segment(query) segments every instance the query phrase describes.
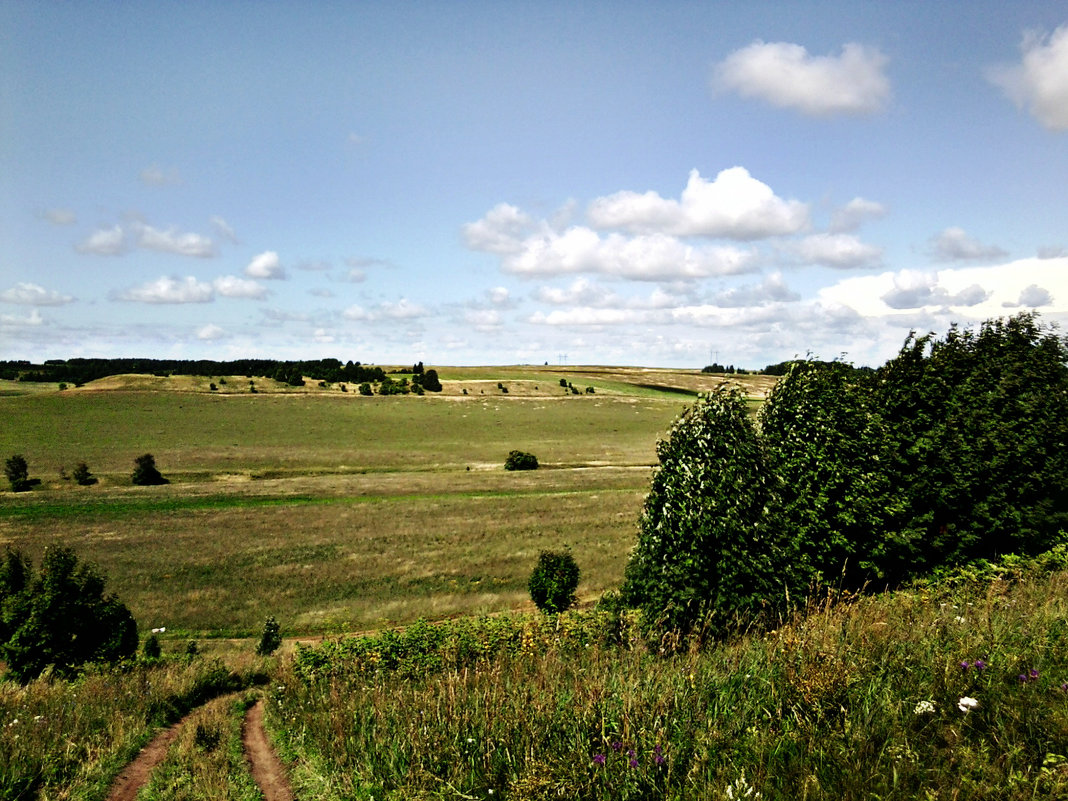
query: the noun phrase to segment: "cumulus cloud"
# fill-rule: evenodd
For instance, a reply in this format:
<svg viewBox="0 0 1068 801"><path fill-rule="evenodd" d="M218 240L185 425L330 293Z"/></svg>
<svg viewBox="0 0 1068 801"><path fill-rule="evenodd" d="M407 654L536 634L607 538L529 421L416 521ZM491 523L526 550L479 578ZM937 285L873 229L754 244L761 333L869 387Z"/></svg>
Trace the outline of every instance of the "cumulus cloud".
<svg viewBox="0 0 1068 801"><path fill-rule="evenodd" d="M475 250L503 255L516 253L522 250L522 243L535 226L532 219L516 207L502 202L494 207L481 220L463 225L463 233L468 247Z"/></svg>
<svg viewBox="0 0 1068 801"><path fill-rule="evenodd" d="M776 107L798 110L806 115L824 117L843 114L858 115L880 112L886 107L891 95L891 84L884 71L889 59L876 48L854 43L845 43L839 56L813 56L801 45L783 42L766 43L759 41L732 53L714 69L712 83L717 90L736 93L743 97L760 99Z"/></svg>
<svg viewBox="0 0 1068 801"><path fill-rule="evenodd" d="M1051 305L1053 302L1053 298L1050 292L1046 289L1041 287L1036 284L1032 284L1022 290L1019 299L1018 305L1033 308L1037 308Z"/></svg>
<svg viewBox="0 0 1068 801"><path fill-rule="evenodd" d="M967 235L965 231L958 227L949 227L931 240L930 249L933 256L941 261L963 261L999 259L1007 255L1006 251L995 245L984 245L977 240Z"/></svg>
<svg viewBox="0 0 1068 801"><path fill-rule="evenodd" d="M855 231L866 221L883 217L886 213L886 208L882 204L859 197L856 197L844 206L834 211L829 228L831 233L842 233Z"/></svg>
<svg viewBox="0 0 1068 801"><path fill-rule="evenodd" d="M602 307L619 304L619 297L600 284L596 284L585 278L578 278L568 288L541 287L533 294L536 300L554 305L581 305L593 307Z"/></svg>
<svg viewBox="0 0 1068 801"><path fill-rule="evenodd" d="M281 279L285 277L284 270L281 265L278 254L273 251L265 251L252 259L245 269L245 274L251 278L268 279Z"/></svg>
<svg viewBox="0 0 1068 801"><path fill-rule="evenodd" d="M786 285L781 273L775 273L759 284L733 288L721 292L712 299L713 305L725 308L736 308L760 306L765 306L774 303L783 303L800 301L801 296Z"/></svg>
<svg viewBox="0 0 1068 801"><path fill-rule="evenodd" d="M210 238L194 233L181 233L172 228L162 231L148 225L140 224L137 228L139 235L138 244L141 248L185 256L200 258L206 258L213 257L216 252L214 243Z"/></svg>
<svg viewBox="0 0 1068 801"><path fill-rule="evenodd" d="M151 282L127 290L116 297L121 300L155 304L175 304L211 302L214 298L214 289L212 284L199 282L194 276L188 276L183 279L164 276Z"/></svg>
<svg viewBox="0 0 1068 801"><path fill-rule="evenodd" d="M235 298L262 299L266 297L268 293L267 289L255 280L242 278L237 276L223 276L216 279L211 283L214 289L220 296Z"/></svg>
<svg viewBox="0 0 1068 801"><path fill-rule="evenodd" d="M405 297L396 302L383 302L372 308L368 309L357 304L349 307L341 313L344 318L357 321L402 320L410 320L427 316L430 312L424 307L410 301Z"/></svg>
<svg viewBox="0 0 1068 801"><path fill-rule="evenodd" d="M840 269L851 269L877 266L881 262L882 252L880 248L864 243L852 234L836 233L822 233L806 237L794 246L794 251L804 262Z"/></svg>
<svg viewBox="0 0 1068 801"><path fill-rule="evenodd" d="M937 273L923 273L912 271L902 271L893 277L894 288L882 295L881 299L892 309L915 309L930 306L942 306L973 307L989 299L991 293L977 284L969 285L954 293L939 284L939 279Z"/></svg>
<svg viewBox="0 0 1068 801"><path fill-rule="evenodd" d="M1018 65L992 67L987 73L988 79L1002 90L1018 107L1026 110L1046 128L1053 131L1068 131L1068 25L1063 25L1047 36L1031 32L1025 35L1021 46L1022 58Z"/></svg>
<svg viewBox="0 0 1068 801"><path fill-rule="evenodd" d="M207 324L197 330L196 337L201 340L208 341L212 341L220 339L226 336L227 332L222 328L215 324Z"/></svg>
<svg viewBox="0 0 1068 801"><path fill-rule="evenodd" d="M511 305L511 298L509 290L504 287L499 286L488 289L486 293L489 303L495 306L505 307Z"/></svg>
<svg viewBox="0 0 1068 801"><path fill-rule="evenodd" d="M634 233L659 233L681 236L725 237L740 240L753 240L798 232L808 225L808 206L798 201L780 199L769 186L751 176L744 167L737 166L721 171L712 182L704 179L696 169L691 170L687 184L678 200L664 198L655 192L622 191L593 201L588 211L589 222L598 229L621 229ZM513 226L521 225L522 217L516 216L510 219Z"/></svg>
<svg viewBox="0 0 1068 801"><path fill-rule="evenodd" d="M177 169L173 167L165 168L157 164L153 164L143 169L139 175L141 181L145 184L159 186L181 184L181 177Z"/></svg>
<svg viewBox="0 0 1068 801"><path fill-rule="evenodd" d="M45 322L37 308L33 308L28 316L24 317L14 315L0 314L0 323L6 327L11 327L15 328L24 327L35 327L40 326Z"/></svg>
<svg viewBox="0 0 1068 801"><path fill-rule="evenodd" d="M471 326L476 330L484 333L498 329L502 323L501 313L495 309L470 309L464 312L463 318L465 323Z"/></svg>
<svg viewBox="0 0 1068 801"><path fill-rule="evenodd" d="M0 293L0 301L15 304L37 306L56 306L66 304L74 300L72 296L46 289L37 284L20 282L13 287Z"/></svg>
<svg viewBox="0 0 1068 801"><path fill-rule="evenodd" d="M120 225L116 225L109 228L99 228L93 232L84 240L75 246L79 252L100 255L118 255L124 253L126 249L125 233Z"/></svg>
<svg viewBox="0 0 1068 801"><path fill-rule="evenodd" d="M65 226L73 224L77 221L77 216L75 212L69 209L57 208L43 210L39 216L54 225Z"/></svg>

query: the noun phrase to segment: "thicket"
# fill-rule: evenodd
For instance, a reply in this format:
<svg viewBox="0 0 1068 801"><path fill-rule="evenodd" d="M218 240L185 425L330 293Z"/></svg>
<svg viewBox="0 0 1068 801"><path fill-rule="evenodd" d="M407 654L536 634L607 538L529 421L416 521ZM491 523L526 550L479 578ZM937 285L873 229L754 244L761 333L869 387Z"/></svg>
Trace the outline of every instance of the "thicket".
<svg viewBox="0 0 1068 801"><path fill-rule="evenodd" d="M667 439L658 444L659 464L641 515L638 545L627 567L622 599L642 609L648 626L686 631L699 623L715 634L785 613L791 604L828 587L839 590L882 589L937 569L1010 554L1036 554L1064 541L1068 520L1068 342L1029 313L983 323L977 330L952 327L944 338L910 335L897 356L873 372L837 363L795 362L777 385L754 422L738 389L725 388L702 397L676 421Z"/></svg>
<svg viewBox="0 0 1068 801"><path fill-rule="evenodd" d="M28 464L25 458L20 454L16 454L5 460L5 474L13 492L20 492L28 490L32 487L29 477Z"/></svg>
<svg viewBox="0 0 1068 801"><path fill-rule="evenodd" d="M539 463L536 456L530 453L517 450L511 450L504 464L504 468L509 471L524 470L533 470L538 469Z"/></svg>
<svg viewBox="0 0 1068 801"><path fill-rule="evenodd" d="M0 567L0 656L6 661L9 675L23 684L35 678L49 667L56 676L69 677L87 663L112 663L133 655L137 650L138 637L136 624L129 610L113 595L105 595L105 579L91 565L80 563L70 548L50 547L45 552L40 569L35 572L30 562L20 551L7 549Z"/></svg>
<svg viewBox="0 0 1068 801"><path fill-rule="evenodd" d="M160 472L156 466L154 458L152 454L145 454L135 459L135 466L131 478L133 484L143 486L150 486L167 484L169 482Z"/></svg>
<svg viewBox="0 0 1068 801"><path fill-rule="evenodd" d="M580 571L570 551L541 551L537 564L529 577L528 588L532 601L539 610L547 614L555 614L565 611L575 604L576 600L575 592L579 583Z"/></svg>

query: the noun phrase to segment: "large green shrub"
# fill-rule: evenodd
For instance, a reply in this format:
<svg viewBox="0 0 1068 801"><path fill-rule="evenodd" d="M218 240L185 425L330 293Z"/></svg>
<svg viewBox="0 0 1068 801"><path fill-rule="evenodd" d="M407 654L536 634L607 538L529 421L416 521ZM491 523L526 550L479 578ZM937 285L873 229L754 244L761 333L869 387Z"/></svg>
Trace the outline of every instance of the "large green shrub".
<svg viewBox="0 0 1068 801"><path fill-rule="evenodd" d="M92 566L79 562L72 549L50 546L45 552L40 569L35 574L25 557L16 552L9 552L4 563L4 582L8 588L2 591L0 615L4 640L0 647L0 655L7 663L9 675L22 683L31 680L50 667L59 676L70 676L83 664L94 662L114 662L135 654L138 642L136 624L129 610L112 595L104 595L105 580Z"/></svg>
<svg viewBox="0 0 1068 801"><path fill-rule="evenodd" d="M542 551L537 564L531 573L528 584L531 599L540 611L549 614L564 612L576 602L575 591L579 583L580 571L570 552Z"/></svg>
<svg viewBox="0 0 1068 801"><path fill-rule="evenodd" d="M517 450L512 450L509 454L504 464L504 468L509 471L524 470L533 470L538 469L539 463L535 455L530 453Z"/></svg>
<svg viewBox="0 0 1068 801"><path fill-rule="evenodd" d="M19 453L8 458L5 462L5 474L13 491L20 492L30 489L31 485L29 478L28 465L26 459Z"/></svg>
<svg viewBox="0 0 1068 801"><path fill-rule="evenodd" d="M265 622L261 637L257 645L256 651L257 655L264 656L268 656L272 654L281 646L282 642L280 631L280 626L274 617L270 615Z"/></svg>
<svg viewBox="0 0 1068 801"><path fill-rule="evenodd" d="M762 409L757 433L747 416L743 397L726 389L703 397L675 423L669 438L658 446L659 463L641 518L638 544L627 567L623 599L643 609L646 622L684 630L711 613L713 632L736 616L749 621L756 612L782 610L788 593L797 600L821 587L880 588L945 567L1012 553L1031 555L1063 542L1068 525L1068 341L1038 324L1033 313L985 323L976 331L952 328L944 339L911 335L898 355L877 371L862 371L837 363L792 363Z"/></svg>
<svg viewBox="0 0 1068 801"><path fill-rule="evenodd" d="M161 485L169 483L156 467L154 457L147 453L135 459L135 466L132 476L132 483L136 485Z"/></svg>
<svg viewBox="0 0 1068 801"><path fill-rule="evenodd" d="M748 615L781 596L794 571L775 518L776 481L768 467L764 447L749 416L745 399L739 389L725 386L701 397L675 421L667 439L657 444L659 462L641 514L638 543L627 567L623 593L626 602L641 608L647 626L684 631L711 615L710 625L722 631L731 626L740 615Z"/></svg>

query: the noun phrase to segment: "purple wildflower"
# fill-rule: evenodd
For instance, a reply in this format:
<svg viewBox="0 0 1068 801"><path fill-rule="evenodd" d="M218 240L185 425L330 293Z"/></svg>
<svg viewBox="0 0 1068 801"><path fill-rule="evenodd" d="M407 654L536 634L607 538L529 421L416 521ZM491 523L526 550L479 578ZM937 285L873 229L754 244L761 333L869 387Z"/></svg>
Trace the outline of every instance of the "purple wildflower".
<svg viewBox="0 0 1068 801"><path fill-rule="evenodd" d="M639 766L639 762L637 758L636 757L632 757L629 762L630 767L632 768L636 768Z"/></svg>
<svg viewBox="0 0 1068 801"><path fill-rule="evenodd" d="M604 765L606 761L606 755L599 753L593 756L593 763L599 765Z"/></svg>
<svg viewBox="0 0 1068 801"><path fill-rule="evenodd" d="M654 754L654 761L657 766L662 765L666 763L666 759L659 753Z"/></svg>
<svg viewBox="0 0 1068 801"><path fill-rule="evenodd" d="M1029 679L1032 681L1037 680L1040 674L1037 669L1032 668L1029 672Z"/></svg>
<svg viewBox="0 0 1068 801"><path fill-rule="evenodd" d="M1027 683L1028 681L1028 677L1024 674L1019 674L1018 677L1018 681L1022 684Z"/></svg>
<svg viewBox="0 0 1068 801"><path fill-rule="evenodd" d="M973 663L973 667L978 671L982 671L986 668L986 664L982 659L978 659Z"/></svg>
<svg viewBox="0 0 1068 801"><path fill-rule="evenodd" d="M1062 682L1060 686L1060 690L1068 692L1068 682Z"/></svg>
<svg viewBox="0 0 1068 801"><path fill-rule="evenodd" d="M612 750L617 753L622 749L622 742L618 741L612 741L611 746Z"/></svg>
<svg viewBox="0 0 1068 801"><path fill-rule="evenodd" d="M632 759L636 757L636 753L634 749L633 748L629 748L626 752L627 756L632 758Z"/></svg>
<svg viewBox="0 0 1068 801"><path fill-rule="evenodd" d="M959 664L960 668L964 671L966 671L971 667L970 663L966 660L959 662Z"/></svg>

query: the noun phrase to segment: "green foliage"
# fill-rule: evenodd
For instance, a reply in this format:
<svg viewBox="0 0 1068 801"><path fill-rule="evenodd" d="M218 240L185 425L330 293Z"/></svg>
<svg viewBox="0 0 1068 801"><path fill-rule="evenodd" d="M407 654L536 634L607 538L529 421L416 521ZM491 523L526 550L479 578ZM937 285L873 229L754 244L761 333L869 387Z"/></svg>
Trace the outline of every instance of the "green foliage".
<svg viewBox="0 0 1068 801"><path fill-rule="evenodd" d="M360 395L365 396L371 396L374 394L372 388L370 384L366 382L360 384L358 388Z"/></svg>
<svg viewBox="0 0 1068 801"><path fill-rule="evenodd" d="M788 595L798 600L824 586L843 589L880 588L948 566L1010 554L1036 554L1064 541L1068 516L1068 342L1038 326L1032 313L984 323L978 331L951 329L945 339L910 336L898 356L877 371L862 371L840 363L790 362L759 415L759 433L750 425L741 396L724 390L704 397L676 423L669 439L658 447L660 462L642 515L638 546L628 566L624 597L666 628L686 630L711 612L715 634L734 616L749 622L758 611L782 613Z"/></svg>
<svg viewBox="0 0 1068 801"><path fill-rule="evenodd" d="M142 647L142 654L145 660L150 661L154 661L160 659L162 653L160 643L156 634L152 632L144 641Z"/></svg>
<svg viewBox="0 0 1068 801"><path fill-rule="evenodd" d="M5 462L5 474L10 484L12 491L19 492L25 491L30 489L31 485L29 477L27 460L19 453L8 458Z"/></svg>
<svg viewBox="0 0 1068 801"><path fill-rule="evenodd" d="M281 646L282 642L279 625L275 618L271 615L265 622L261 636L256 648L257 655L264 656L268 656L272 654Z"/></svg>
<svg viewBox="0 0 1068 801"><path fill-rule="evenodd" d="M441 392L443 388L438 375L437 371L433 369L428 369L423 375L421 383L422 387L427 391L432 392Z"/></svg>
<svg viewBox="0 0 1068 801"><path fill-rule="evenodd" d="M639 541L627 567L623 594L628 603L642 608L648 626L685 631L712 615L709 625L723 633L741 616L753 614L770 602L777 602L793 568L784 547L773 508L777 483L768 467L764 446L754 429L743 394L735 387L724 386L702 397L675 422L667 439L657 443L658 465L640 519Z"/></svg>
<svg viewBox="0 0 1068 801"><path fill-rule="evenodd" d="M547 614L555 614L568 610L576 601L575 591L578 585L580 574L579 568L570 552L542 551L537 564L530 575L528 586L531 599L540 611Z"/></svg>
<svg viewBox="0 0 1068 801"><path fill-rule="evenodd" d="M80 666L92 662L114 662L130 656L136 651L138 640L136 624L128 609L113 596L104 594L105 580L91 565L79 564L72 549L51 547L45 551L40 570L34 575L27 561L19 555L9 552L4 564L6 590L0 615L6 637L0 648L0 654L7 663L9 675L21 682L28 682L50 667L56 675L69 676ZM20 582L24 584L20 592L13 590Z"/></svg>
<svg viewBox="0 0 1068 801"><path fill-rule="evenodd" d="M504 468L509 471L526 470L534 470L538 469L539 465L537 458L533 454L517 450L511 450L504 464Z"/></svg>
<svg viewBox="0 0 1068 801"><path fill-rule="evenodd" d="M136 485L148 486L155 485L161 485L169 483L167 479L160 473L155 464L154 456L147 453L135 459L135 467L132 476L132 483Z"/></svg>

